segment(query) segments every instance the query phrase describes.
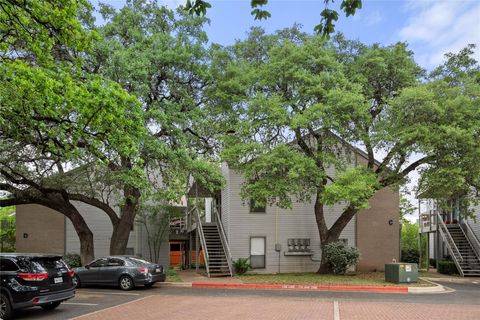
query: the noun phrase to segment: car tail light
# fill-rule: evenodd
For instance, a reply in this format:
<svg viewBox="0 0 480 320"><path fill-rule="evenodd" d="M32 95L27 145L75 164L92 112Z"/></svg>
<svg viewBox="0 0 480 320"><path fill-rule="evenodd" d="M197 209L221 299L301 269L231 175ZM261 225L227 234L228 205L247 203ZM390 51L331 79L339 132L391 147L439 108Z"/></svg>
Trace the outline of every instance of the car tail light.
<svg viewBox="0 0 480 320"><path fill-rule="evenodd" d="M141 273L147 274L148 272L148 268L143 267L141 268L136 269Z"/></svg>
<svg viewBox="0 0 480 320"><path fill-rule="evenodd" d="M71 277L73 277L75 273L73 270L69 270L68 272Z"/></svg>
<svg viewBox="0 0 480 320"><path fill-rule="evenodd" d="M35 298L34 298L32 302L33 302L34 305L38 304L39 300L39 298L37 297Z"/></svg>
<svg viewBox="0 0 480 320"><path fill-rule="evenodd" d="M48 278L48 273L18 273L18 276L27 281L42 281Z"/></svg>

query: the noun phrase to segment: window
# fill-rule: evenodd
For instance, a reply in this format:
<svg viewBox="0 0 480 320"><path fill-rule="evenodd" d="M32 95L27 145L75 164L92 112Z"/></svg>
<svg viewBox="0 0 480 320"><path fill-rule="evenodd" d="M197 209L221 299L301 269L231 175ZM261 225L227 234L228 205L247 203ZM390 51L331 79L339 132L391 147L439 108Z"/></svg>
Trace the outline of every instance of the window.
<svg viewBox="0 0 480 320"><path fill-rule="evenodd" d="M250 260L251 268L254 269L265 268L265 258L266 238L264 237L251 237L250 240Z"/></svg>
<svg viewBox="0 0 480 320"><path fill-rule="evenodd" d="M99 259L91 263L90 266L91 267L95 268L102 267L106 266L107 262L107 259L105 258L101 258L103 259Z"/></svg>
<svg viewBox="0 0 480 320"><path fill-rule="evenodd" d="M250 200L250 213L266 213L266 207L264 204L263 206L257 205L255 201L254 200Z"/></svg>
<svg viewBox="0 0 480 320"><path fill-rule="evenodd" d="M19 269L16 264L12 261L8 259L0 259L0 271L16 271Z"/></svg>
<svg viewBox="0 0 480 320"><path fill-rule="evenodd" d="M125 262L123 260L115 258L110 258L109 257L107 266L111 267L120 266L124 266Z"/></svg>

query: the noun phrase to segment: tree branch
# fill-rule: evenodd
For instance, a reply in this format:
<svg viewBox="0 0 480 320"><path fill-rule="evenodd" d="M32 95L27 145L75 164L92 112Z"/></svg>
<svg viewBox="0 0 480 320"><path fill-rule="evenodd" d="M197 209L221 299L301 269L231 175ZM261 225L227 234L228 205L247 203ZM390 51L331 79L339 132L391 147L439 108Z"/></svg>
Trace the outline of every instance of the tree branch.
<svg viewBox="0 0 480 320"><path fill-rule="evenodd" d="M114 227L117 224L120 219L115 211L107 204L95 198L86 196L81 194L76 193L78 194L69 194L69 199L74 201L78 201L91 205L100 209L106 213L109 217Z"/></svg>

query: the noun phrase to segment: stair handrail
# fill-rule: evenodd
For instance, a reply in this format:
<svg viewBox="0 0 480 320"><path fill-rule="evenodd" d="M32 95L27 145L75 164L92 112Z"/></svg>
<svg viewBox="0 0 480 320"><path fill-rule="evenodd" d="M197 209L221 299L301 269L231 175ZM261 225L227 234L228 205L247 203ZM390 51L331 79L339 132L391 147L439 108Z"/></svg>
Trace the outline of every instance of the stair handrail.
<svg viewBox="0 0 480 320"><path fill-rule="evenodd" d="M466 235L467 240L471 241L472 238L474 240L472 241L476 244L472 246L474 250L474 251L479 259L480 259L480 242L468 223L468 221L461 225L465 225L467 232L465 233L464 231L465 237Z"/></svg>
<svg viewBox="0 0 480 320"><path fill-rule="evenodd" d="M205 266L207 272L207 276L210 277L209 266L209 256L206 243L205 236L204 236L202 224L198 208L194 210L196 214L197 226L198 234L200 235L200 239L201 245L203 249L204 258ZM196 256L199 256L198 252Z"/></svg>
<svg viewBox="0 0 480 320"><path fill-rule="evenodd" d="M233 277L233 272L232 257L228 242L226 236L223 226L223 224L221 220L217 209L215 208L214 207L214 212L216 220L217 225L219 229L220 237L225 253L227 257L227 261L231 277L232 275Z"/></svg>
<svg viewBox="0 0 480 320"><path fill-rule="evenodd" d="M463 261L463 258L459 251L444 222L439 212L437 210L437 224L439 227L440 234L441 234L443 239L444 239L448 249L451 254L455 264L462 277L464 276L463 271L458 260L457 259L457 255L459 256L461 261ZM453 244L453 249L452 247Z"/></svg>

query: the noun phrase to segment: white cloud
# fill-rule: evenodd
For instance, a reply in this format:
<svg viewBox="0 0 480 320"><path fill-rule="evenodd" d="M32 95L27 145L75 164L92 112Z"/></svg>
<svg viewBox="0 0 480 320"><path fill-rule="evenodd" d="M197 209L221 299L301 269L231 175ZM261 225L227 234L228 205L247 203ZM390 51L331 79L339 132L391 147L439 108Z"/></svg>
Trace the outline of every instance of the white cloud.
<svg viewBox="0 0 480 320"><path fill-rule="evenodd" d="M365 18L365 22L370 26L377 25L384 20L382 15L381 15L380 11L377 10L372 12Z"/></svg>
<svg viewBox="0 0 480 320"><path fill-rule="evenodd" d="M411 14L405 26L399 31L399 35L402 40L414 45L418 48L416 57L418 62L427 68L431 68L441 63L445 53L458 51L470 43L475 43L480 45L480 2L476 1L417 1L413 5L411 1L407 6L407 11ZM477 47L476 58L480 60L480 49Z"/></svg>

